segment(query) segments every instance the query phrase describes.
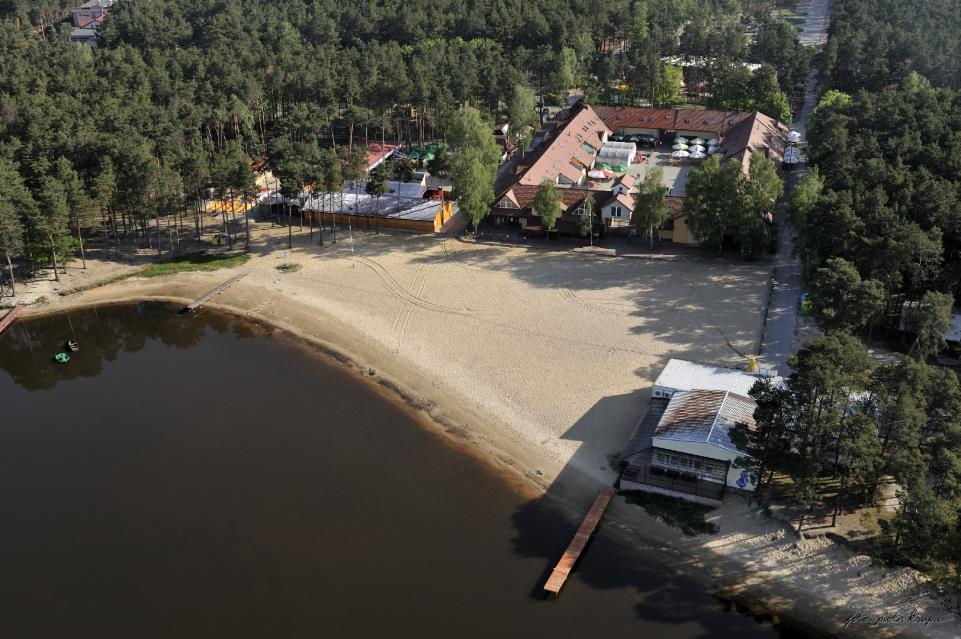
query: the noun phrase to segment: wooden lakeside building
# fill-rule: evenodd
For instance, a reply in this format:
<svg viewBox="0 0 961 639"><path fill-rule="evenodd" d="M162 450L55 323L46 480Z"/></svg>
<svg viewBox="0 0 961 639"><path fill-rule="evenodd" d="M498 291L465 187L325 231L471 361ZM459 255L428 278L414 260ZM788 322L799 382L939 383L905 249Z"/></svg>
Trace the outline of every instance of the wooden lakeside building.
<svg viewBox="0 0 961 639"><path fill-rule="evenodd" d="M755 483L748 472L736 463L740 458L749 458L750 454L732 442L730 430L737 425L753 428L755 402L747 394L758 379L769 379L774 383L781 383L782 379L765 372L751 372L672 359L655 381L648 410L638 423L632 436L620 454L625 465L619 480L620 490L661 494L711 506L719 506L728 490L754 491Z"/></svg>

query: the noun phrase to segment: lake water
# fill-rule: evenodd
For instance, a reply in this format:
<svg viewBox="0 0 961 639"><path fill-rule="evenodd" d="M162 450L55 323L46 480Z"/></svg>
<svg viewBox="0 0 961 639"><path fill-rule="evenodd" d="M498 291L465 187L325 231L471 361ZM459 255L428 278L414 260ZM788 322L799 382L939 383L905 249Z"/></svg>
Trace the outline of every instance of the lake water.
<svg viewBox="0 0 961 639"><path fill-rule="evenodd" d="M603 527L558 601L543 601L539 587L578 526L546 499L529 501L475 458L456 449L370 385L286 337L211 311L181 318L170 305L145 304L83 310L15 324L0 340L0 637L114 638L477 637L613 637L615 631L656 638L804 636L739 613L715 599L700 581L679 575L662 556L631 548ZM51 360L69 337L79 340L82 349L65 365Z"/></svg>

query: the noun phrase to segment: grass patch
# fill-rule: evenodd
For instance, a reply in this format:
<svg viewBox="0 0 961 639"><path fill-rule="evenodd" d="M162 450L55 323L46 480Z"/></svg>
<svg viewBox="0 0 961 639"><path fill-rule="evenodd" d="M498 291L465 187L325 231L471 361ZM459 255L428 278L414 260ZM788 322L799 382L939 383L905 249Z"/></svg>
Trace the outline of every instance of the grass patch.
<svg viewBox="0 0 961 639"><path fill-rule="evenodd" d="M210 271L242 265L248 261L250 257L248 254L226 255L203 253L197 253L189 255L170 259L145 266L139 275L146 277L153 277L166 275L179 272L200 271Z"/></svg>
<svg viewBox="0 0 961 639"><path fill-rule="evenodd" d="M717 525L705 520L705 515L714 509L710 507L662 495L639 492L633 492L626 495L626 502L643 507L650 515L660 518L670 525L679 529L686 535L715 534L720 530Z"/></svg>
<svg viewBox="0 0 961 639"><path fill-rule="evenodd" d="M58 292L60 296L66 296L94 289L125 280L131 277L139 275L139 271L133 271L122 273L103 279L87 283L66 289L62 289Z"/></svg>

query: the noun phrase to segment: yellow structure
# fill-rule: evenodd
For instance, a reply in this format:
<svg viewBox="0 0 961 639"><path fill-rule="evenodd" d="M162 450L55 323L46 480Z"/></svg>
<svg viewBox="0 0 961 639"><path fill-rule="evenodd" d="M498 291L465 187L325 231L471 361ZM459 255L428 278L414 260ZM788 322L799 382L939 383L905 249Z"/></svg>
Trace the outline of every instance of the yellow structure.
<svg viewBox="0 0 961 639"><path fill-rule="evenodd" d="M683 214L673 219L673 228L669 229L659 229L659 238L663 241L671 241L675 243L694 245L698 244L687 224L686 219L686 215Z"/></svg>

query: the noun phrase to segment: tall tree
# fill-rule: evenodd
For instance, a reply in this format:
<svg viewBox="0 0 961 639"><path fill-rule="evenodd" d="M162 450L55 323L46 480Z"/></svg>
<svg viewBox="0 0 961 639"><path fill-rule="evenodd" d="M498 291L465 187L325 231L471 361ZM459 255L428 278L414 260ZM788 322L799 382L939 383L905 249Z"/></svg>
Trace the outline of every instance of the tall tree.
<svg viewBox="0 0 961 639"><path fill-rule="evenodd" d="M476 230L481 220L487 215L494 198L493 187L499 162L500 154L497 144L490 132L491 128L482 118L479 111L471 107L464 107L452 113L448 121L447 136L453 155L451 163L451 176L460 210L468 219Z"/></svg>
<svg viewBox="0 0 961 639"><path fill-rule="evenodd" d="M631 216L631 225L637 229L648 234L650 243L650 249L654 249L654 237L656 230L663 225L668 216L668 209L666 197L668 189L663 184L663 171L660 167L652 166L648 170L635 195L635 206Z"/></svg>
<svg viewBox="0 0 961 639"><path fill-rule="evenodd" d="M24 247L23 243L24 229L12 202L5 199L0 199L0 252L5 260L8 270L12 294L16 297L16 284L12 260L22 255Z"/></svg>
<svg viewBox="0 0 961 639"><path fill-rule="evenodd" d="M528 147L531 141L533 131L538 124L538 117L536 109L536 97L534 92L527 84L515 83L512 89L508 106L508 114L510 130L510 139L522 153Z"/></svg>
<svg viewBox="0 0 961 639"><path fill-rule="evenodd" d="M915 340L911 348L911 353L917 356L919 360L924 360L938 353L946 346L945 335L950 327L952 319L954 299L951 294L932 291L927 291L919 302L909 306L908 328L914 332Z"/></svg>
<svg viewBox="0 0 961 639"><path fill-rule="evenodd" d="M560 208L562 200L562 196L553 182L546 177L537 188L533 203L533 210L540 219L546 235L549 237L549 233L554 227L557 219L561 212Z"/></svg>
<svg viewBox="0 0 961 639"><path fill-rule="evenodd" d="M832 258L827 261L824 267L818 269L812 284L816 312L821 326L829 330L850 331L874 324L884 310L887 298L886 293L881 283L874 280L863 280L854 265L842 258Z"/></svg>

